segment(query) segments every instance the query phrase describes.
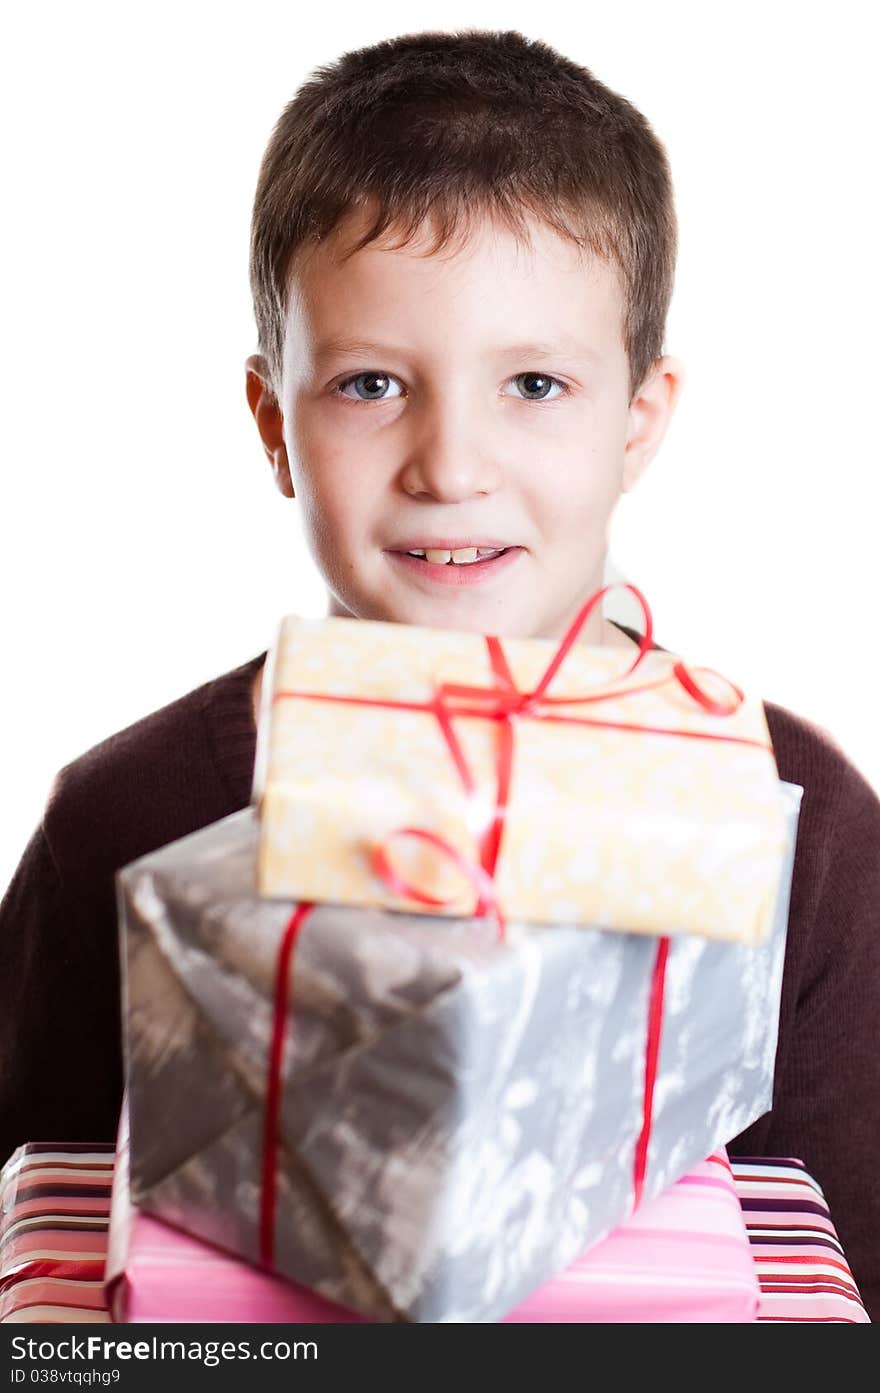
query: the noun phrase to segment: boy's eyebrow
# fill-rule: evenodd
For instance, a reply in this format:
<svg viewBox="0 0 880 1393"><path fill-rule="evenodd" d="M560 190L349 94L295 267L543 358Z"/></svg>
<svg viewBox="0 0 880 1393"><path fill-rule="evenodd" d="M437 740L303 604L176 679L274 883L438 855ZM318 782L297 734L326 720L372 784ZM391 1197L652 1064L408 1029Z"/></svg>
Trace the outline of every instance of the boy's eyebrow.
<svg viewBox="0 0 880 1393"><path fill-rule="evenodd" d="M498 356L506 355L525 358L531 355L552 357L558 355L597 363L601 360L599 354L578 341L565 336L554 342L526 341L510 345L506 345L498 350Z"/></svg>
<svg viewBox="0 0 880 1393"><path fill-rule="evenodd" d="M501 346L486 356L526 358L532 355L547 357L562 355L571 358L596 363L601 361L599 354L576 340L563 336L555 343L532 340ZM344 335L332 335L318 341L314 346L314 358L321 359L335 353L369 354L379 356L400 354L400 349L390 345Z"/></svg>
<svg viewBox="0 0 880 1393"><path fill-rule="evenodd" d="M320 340L314 345L313 356L318 359L328 356L333 353L362 353L382 355L386 353L390 355L398 351L390 345L383 345L376 342L343 335L333 335Z"/></svg>

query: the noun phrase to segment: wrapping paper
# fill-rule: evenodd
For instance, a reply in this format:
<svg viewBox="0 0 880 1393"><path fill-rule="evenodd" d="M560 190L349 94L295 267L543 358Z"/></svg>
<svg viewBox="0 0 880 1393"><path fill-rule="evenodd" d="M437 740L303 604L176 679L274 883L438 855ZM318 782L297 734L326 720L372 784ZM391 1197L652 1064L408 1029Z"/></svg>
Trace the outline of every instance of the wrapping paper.
<svg viewBox="0 0 880 1393"><path fill-rule="evenodd" d="M747 1322L756 1319L760 1290L737 1194L724 1151L695 1167L558 1276L553 1277L503 1319L511 1323L636 1322ZM352 1323L364 1319L294 1283L279 1280L134 1209L129 1199L126 1148L121 1138L114 1187L106 1298L115 1320L133 1323L157 1321L287 1323Z"/></svg>
<svg viewBox="0 0 880 1393"><path fill-rule="evenodd" d="M658 940L582 927L511 924L501 944L490 920L450 920L327 904L315 907L301 930L294 955L279 1118L280 1138L273 1226L276 1270L337 1303L376 1319L497 1321L616 1226L634 1207L634 1158L644 1116L646 1021ZM253 1261L260 1260L261 1166L277 950L294 906L253 894L256 824L249 809L136 862L118 876L126 990L126 1057L132 1128L132 1197L139 1208ZM683 937L671 940L643 1198L657 1194L770 1108L793 851L801 789L781 784L789 836L783 880L769 937L756 946Z"/></svg>
<svg viewBox="0 0 880 1393"><path fill-rule="evenodd" d="M504 915L534 923L580 923L627 931L690 933L755 942L767 932L777 898L785 840L784 812L763 704L747 698L732 715L709 714L674 675L680 658L662 651L647 651L630 677L619 649L573 645L552 680L540 718L528 713L513 716L512 776L499 848L477 855L496 814L501 723L485 715L487 700L446 695L449 711L470 709L448 722L475 787L469 795L435 711L423 709L446 683L493 689L490 641L480 634L341 618L314 620L287 617L276 644L261 724L257 796L262 817L257 882L263 895L458 915L478 912L473 884L453 859L494 864L494 889ZM518 691L535 691L558 646L550 640L504 640L503 655ZM424 906L391 888L375 870L374 853L384 847L394 870L419 891L446 904ZM422 839L392 835L413 825L445 840L451 854ZM730 700L731 686L691 670L717 700ZM570 699L604 690L621 694L585 704Z"/></svg>

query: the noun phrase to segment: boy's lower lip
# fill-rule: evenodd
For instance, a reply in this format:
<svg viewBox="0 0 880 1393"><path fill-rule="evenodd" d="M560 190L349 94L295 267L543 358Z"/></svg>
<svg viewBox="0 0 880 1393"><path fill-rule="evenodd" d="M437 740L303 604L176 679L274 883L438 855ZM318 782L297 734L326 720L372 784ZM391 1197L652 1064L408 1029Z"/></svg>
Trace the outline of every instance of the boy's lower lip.
<svg viewBox="0 0 880 1393"><path fill-rule="evenodd" d="M413 556L408 553L388 551L389 558L415 576L423 578L426 583L450 586L474 585L489 580L514 563L524 548L518 546L508 548L500 555L485 561L461 564L452 563L442 564L432 563L423 558Z"/></svg>

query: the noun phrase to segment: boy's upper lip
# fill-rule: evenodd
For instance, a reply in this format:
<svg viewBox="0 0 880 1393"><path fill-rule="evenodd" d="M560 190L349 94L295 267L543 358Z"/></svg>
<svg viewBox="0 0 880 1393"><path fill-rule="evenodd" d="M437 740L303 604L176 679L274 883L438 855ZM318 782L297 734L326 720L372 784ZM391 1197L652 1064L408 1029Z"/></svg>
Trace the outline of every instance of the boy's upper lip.
<svg viewBox="0 0 880 1393"><path fill-rule="evenodd" d="M456 550L474 548L492 550L509 548L515 545L499 539L482 537L454 538L442 538L421 536L405 540L394 546L386 549L393 551L428 550Z"/></svg>

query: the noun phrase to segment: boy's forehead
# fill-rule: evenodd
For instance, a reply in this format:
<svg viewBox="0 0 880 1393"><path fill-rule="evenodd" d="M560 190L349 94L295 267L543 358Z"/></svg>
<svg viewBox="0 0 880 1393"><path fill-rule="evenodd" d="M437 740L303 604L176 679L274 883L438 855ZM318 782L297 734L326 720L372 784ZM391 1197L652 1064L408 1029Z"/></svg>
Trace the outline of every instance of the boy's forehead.
<svg viewBox="0 0 880 1393"><path fill-rule="evenodd" d="M524 237L487 215L473 218L465 229L455 229L448 243L434 250L436 224L427 220L411 235L393 225L357 251L353 248L373 222L366 210L356 209L347 215L328 238L306 247L290 269L288 311L312 337L314 351L350 350L370 325L357 323L359 312L370 318L394 318L394 307L402 307L410 296L458 305L464 318L468 311L501 314L510 332L505 336L509 351L535 349L598 357L603 337L622 347L622 285L617 266L593 255L533 216L527 216Z"/></svg>

